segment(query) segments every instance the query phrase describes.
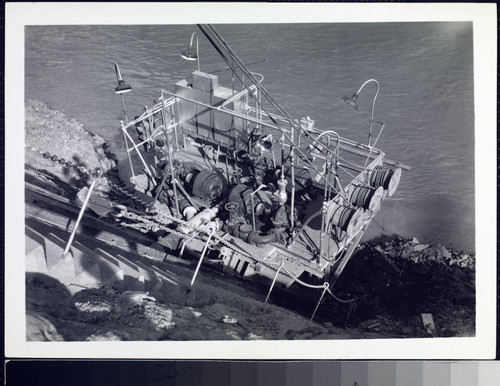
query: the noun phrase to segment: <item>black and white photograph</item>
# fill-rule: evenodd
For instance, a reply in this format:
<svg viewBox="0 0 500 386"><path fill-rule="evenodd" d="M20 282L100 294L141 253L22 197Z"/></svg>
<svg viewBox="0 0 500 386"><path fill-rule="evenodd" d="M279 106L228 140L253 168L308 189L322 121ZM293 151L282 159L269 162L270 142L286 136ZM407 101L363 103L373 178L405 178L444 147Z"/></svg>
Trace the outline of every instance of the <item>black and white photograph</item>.
<svg viewBox="0 0 500 386"><path fill-rule="evenodd" d="M291 17L264 18L268 6L228 5L223 19L209 4L149 5L142 10L136 4L108 7L77 17L79 5L61 6L61 14L35 20L36 11L50 11L50 4L34 4L23 17L15 6L7 10L25 23L8 29L6 45L16 52L7 68L6 121L6 170L18 188L6 187L7 235L6 255L7 283L21 290L7 293L6 303L18 317L12 338L11 352L55 356L75 346L70 356L264 358L481 358L493 355L495 336L495 118L495 56L485 56L493 47L479 38L496 29L485 7L441 6L452 14L418 17L417 7L377 20L372 16L346 18L321 16L321 10L335 10L334 5L296 5ZM187 15L199 5L208 13Z"/></svg>

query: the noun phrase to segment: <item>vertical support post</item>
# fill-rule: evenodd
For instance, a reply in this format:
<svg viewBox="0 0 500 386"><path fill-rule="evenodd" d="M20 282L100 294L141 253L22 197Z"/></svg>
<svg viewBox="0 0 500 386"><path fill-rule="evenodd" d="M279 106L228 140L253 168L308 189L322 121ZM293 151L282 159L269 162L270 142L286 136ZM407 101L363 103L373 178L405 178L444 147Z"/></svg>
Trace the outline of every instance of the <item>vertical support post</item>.
<svg viewBox="0 0 500 386"><path fill-rule="evenodd" d="M177 125L175 120L174 109L173 105L170 105L169 112L171 124L172 127L174 132L174 136L176 145L176 151L179 151L178 139L177 128L178 125Z"/></svg>
<svg viewBox="0 0 500 386"><path fill-rule="evenodd" d="M250 91L247 91L247 92L244 96L243 101L245 109L244 108L244 113L245 115L249 115L248 110L249 112L249 108L248 104L249 102L248 93ZM246 133L248 139L249 130L248 129L248 122L245 118L242 123L243 125L243 132Z"/></svg>
<svg viewBox="0 0 500 386"><path fill-rule="evenodd" d="M295 232L294 224L295 192L295 155L294 133L294 129L292 126L291 131L291 145L290 149L291 155L291 206L290 221L291 235L293 239Z"/></svg>
<svg viewBox="0 0 500 386"><path fill-rule="evenodd" d="M130 135L126 130L126 129L123 125L123 121L122 124L122 130L124 134L131 142L145 168L151 179L155 179L154 178L141 153L137 146ZM131 159L129 157L129 159L131 163Z"/></svg>
<svg viewBox="0 0 500 386"><path fill-rule="evenodd" d="M326 216L327 210L327 204L330 198L331 189L328 183L331 172L332 165L331 162L331 158L330 153L327 153L325 161L325 177L324 198L322 208L321 227L319 244L319 258L322 259L324 252L324 239L326 235L326 231L328 227ZM330 143L328 136L328 148Z"/></svg>
<svg viewBox="0 0 500 386"><path fill-rule="evenodd" d="M128 120L125 104L124 100L123 93L120 94L123 108L125 116L125 119L128 126L129 121Z"/></svg>
<svg viewBox="0 0 500 386"><path fill-rule="evenodd" d="M283 133L280 140L281 142L281 178L284 179L284 172L285 154L285 137Z"/></svg>
<svg viewBox="0 0 500 386"><path fill-rule="evenodd" d="M252 214L252 228L254 232L256 229L255 218L255 214L254 193L256 192L252 192L251 196Z"/></svg>
<svg viewBox="0 0 500 386"><path fill-rule="evenodd" d="M151 116L150 114L147 118L148 126L148 138L151 138L151 139L150 143L149 141L149 147L150 149L154 149L156 145L154 139L150 137L152 137L152 135L154 131L154 125L153 114L154 106L151 110ZM154 165L158 165L158 159L157 155L155 151L153 151L154 159ZM145 106L145 110L147 113L148 109L148 106Z"/></svg>
<svg viewBox="0 0 500 386"><path fill-rule="evenodd" d="M297 144L297 148L299 148L300 150L301 140L302 129L299 129L298 133ZM300 158L299 156L297 159L297 166L299 166Z"/></svg>
<svg viewBox="0 0 500 386"><path fill-rule="evenodd" d="M324 239L326 235L327 224L326 223L325 219L327 211L327 206L326 201L324 201L322 207L322 211L321 226L319 244L319 259L323 258L324 252Z"/></svg>
<svg viewBox="0 0 500 386"><path fill-rule="evenodd" d="M126 129L124 125L123 121L120 121L121 125L121 129L123 134L124 140L126 147L129 164L132 176L132 177L136 177L135 176L133 165L130 154L129 149L126 133L125 134Z"/></svg>
<svg viewBox="0 0 500 386"><path fill-rule="evenodd" d="M178 197L175 172L173 167L172 154L172 149L171 147L168 133L166 129L165 103L164 98L163 91L161 95L162 111L161 109L162 115L162 130L165 136L168 154L170 172L171 174L175 205L176 205L176 214L179 219L181 215L179 207Z"/></svg>
<svg viewBox="0 0 500 386"><path fill-rule="evenodd" d="M361 230L355 237L351 242L351 243L346 251L333 275L333 279L329 282L333 285L340 275L351 257L355 249L358 245L363 235L365 230Z"/></svg>
<svg viewBox="0 0 500 386"><path fill-rule="evenodd" d="M219 159L220 153L220 143L219 141L217 148L216 158L215 163L215 168L219 167L218 166Z"/></svg>

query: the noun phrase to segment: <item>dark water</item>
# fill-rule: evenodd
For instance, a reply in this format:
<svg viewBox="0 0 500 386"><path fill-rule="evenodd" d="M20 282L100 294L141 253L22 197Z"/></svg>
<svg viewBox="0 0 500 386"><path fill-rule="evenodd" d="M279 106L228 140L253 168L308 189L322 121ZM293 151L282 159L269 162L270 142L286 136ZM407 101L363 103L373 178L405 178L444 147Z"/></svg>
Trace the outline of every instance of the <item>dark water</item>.
<svg viewBox="0 0 500 386"><path fill-rule="evenodd" d="M470 252L475 252L474 187L474 127L472 23L368 23L364 24L309 24L221 25L216 27L245 63L264 60L249 67L265 76L264 87L296 118L311 116L318 128L335 130L349 138L366 143L369 113L375 89L373 83L361 91L359 99L360 111L351 110L340 98L356 91L365 80L375 77L381 84L374 117L387 125L378 145L390 158L411 165L412 171L404 173L398 192L385 202L382 210L368 230L367 237L397 233L407 237L415 236L422 242L441 244ZM126 81L133 85L134 91L125 95L129 117L152 103L161 88L173 91L173 83L189 75L197 63L183 61L178 54L187 47L193 26L41 26L26 28L26 97L39 99L83 122L89 130L100 134L116 148L121 146L122 137L119 130L119 120L123 118L121 101L113 92L116 85L113 63L117 62ZM224 69L224 63L199 30L201 69L208 72ZM217 72L223 80L230 81L230 72Z"/></svg>

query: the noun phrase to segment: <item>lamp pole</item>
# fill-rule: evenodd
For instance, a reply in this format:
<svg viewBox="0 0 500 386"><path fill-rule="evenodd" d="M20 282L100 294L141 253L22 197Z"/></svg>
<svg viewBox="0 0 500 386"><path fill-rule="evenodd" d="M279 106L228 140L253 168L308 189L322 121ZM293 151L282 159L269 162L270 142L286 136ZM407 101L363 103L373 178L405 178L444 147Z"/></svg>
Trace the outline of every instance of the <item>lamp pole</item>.
<svg viewBox="0 0 500 386"><path fill-rule="evenodd" d="M128 84L126 84L122 77L117 63L115 63L115 70L118 83L118 85L115 89L115 94L120 94L126 122L128 125L128 120L124 99L123 94L131 91L133 87Z"/></svg>
<svg viewBox="0 0 500 386"><path fill-rule="evenodd" d="M200 62L199 47L199 43L198 34L197 36L196 32L193 32L191 36L191 41L190 45L192 45L193 36L194 37L196 37L196 55L197 61L198 71L200 71Z"/></svg>
<svg viewBox="0 0 500 386"><path fill-rule="evenodd" d="M343 99L352 107L357 110L358 106L356 103L356 99L358 98L359 94L366 85L370 83L375 83L377 88L376 87L376 92L372 102L371 113L370 120L369 118L369 123L368 146L371 147L371 138L373 122L381 123L383 127L383 122L375 121L374 118L374 110L375 104L379 91L380 85L379 87L379 82L375 79L369 79L363 83L359 89L350 97L345 96Z"/></svg>
<svg viewBox="0 0 500 386"><path fill-rule="evenodd" d="M123 108L125 117L126 124L128 125L129 121L128 120L126 108L124 100L123 94L120 94Z"/></svg>
<svg viewBox="0 0 500 386"><path fill-rule="evenodd" d="M369 83L375 83L377 88L376 87L376 92L372 102L371 113L369 124L368 145L369 146L371 146L371 137L374 119L374 110L375 104L379 91L379 83L377 80L373 79L369 79L363 83L359 89L356 93L358 95L365 86Z"/></svg>
<svg viewBox="0 0 500 386"><path fill-rule="evenodd" d="M367 84L372 82L376 84L376 92L372 102L371 112L369 129L368 142L368 146L371 146L371 138L372 130L374 119L374 108L375 104L379 91L379 82L374 79L370 79L365 82L364 82L360 88L357 93L359 96L359 94L364 87Z"/></svg>
<svg viewBox="0 0 500 386"><path fill-rule="evenodd" d="M128 127L128 120L126 108L124 100L123 94L131 91L133 86L126 84L122 77L117 63L115 63L115 71L118 83L118 85L115 89L115 94L120 94L126 122ZM124 137L125 144L127 149L127 153L131 169L132 177L135 177L133 167L131 156L129 150L128 142L127 138L125 134L125 127L121 121L122 130Z"/></svg>

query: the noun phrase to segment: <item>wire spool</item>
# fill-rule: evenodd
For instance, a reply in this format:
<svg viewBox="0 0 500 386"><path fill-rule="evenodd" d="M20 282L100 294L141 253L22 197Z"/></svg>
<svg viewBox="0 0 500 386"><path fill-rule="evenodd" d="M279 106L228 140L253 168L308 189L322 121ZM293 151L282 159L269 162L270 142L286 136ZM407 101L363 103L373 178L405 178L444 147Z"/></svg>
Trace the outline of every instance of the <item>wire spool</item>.
<svg viewBox="0 0 500 386"><path fill-rule="evenodd" d="M373 213L379 211L384 194L384 188L380 186L376 188L360 185L355 185L350 192L349 197L349 201L355 206L369 211Z"/></svg>
<svg viewBox="0 0 500 386"><path fill-rule="evenodd" d="M362 222L363 212L363 208L353 209L339 205L335 203L331 203L328 212L328 217L332 225L337 226L342 230L346 232L347 238L350 238L356 234L361 228L363 224Z"/></svg>
<svg viewBox="0 0 500 386"><path fill-rule="evenodd" d="M388 192L388 196L391 197L395 192L399 184L402 172L401 168L391 169L386 168L378 164L370 173L369 178L369 184L373 187L377 187L382 186Z"/></svg>

